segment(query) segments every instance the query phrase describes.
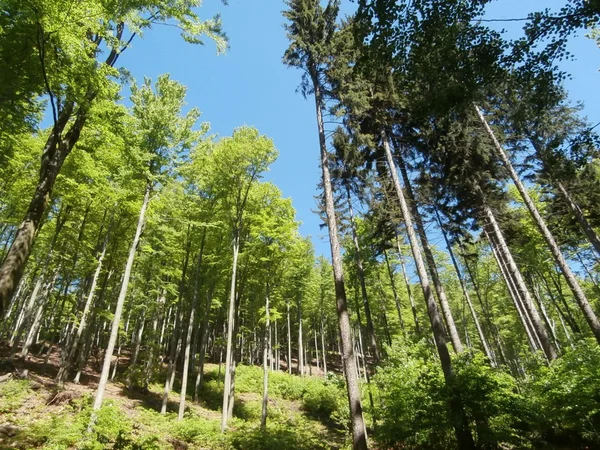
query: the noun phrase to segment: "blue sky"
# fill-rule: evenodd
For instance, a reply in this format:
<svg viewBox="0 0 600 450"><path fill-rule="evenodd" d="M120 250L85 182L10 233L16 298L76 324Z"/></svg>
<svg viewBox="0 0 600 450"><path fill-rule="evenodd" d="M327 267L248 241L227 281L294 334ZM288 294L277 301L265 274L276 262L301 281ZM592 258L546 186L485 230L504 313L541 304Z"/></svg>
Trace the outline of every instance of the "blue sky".
<svg viewBox="0 0 600 450"><path fill-rule="evenodd" d="M230 135L235 127L246 125L253 126L273 139L281 155L265 178L273 181L283 192L284 196L292 198L298 219L302 222L301 234L312 236L318 254L330 255L326 230L319 230L319 218L312 212L316 207L315 196L320 173L318 162L318 142L313 99L305 99L295 91L300 82L300 71L285 67L280 60L288 44L283 27L282 11L286 6L281 0L230 0L227 7L218 0L206 0L199 12L203 18L221 12L224 28L229 37L230 48L226 55L216 56L215 45L209 42L203 47L186 44L173 28L159 26L147 32L143 39L135 40L131 49L124 53L121 62L139 80L146 76L156 79L160 74L170 73L172 78L188 86L187 102L191 106L196 106L203 112L201 120L210 122L212 132L223 136ZM566 84L574 101L586 101L586 113L592 123L600 122L600 52L593 41L583 38L583 34L572 40L571 47L578 60L563 64L574 77ZM524 17L530 11L545 7L558 8L563 2L553 0L541 2L537 0L498 0L489 7L488 18L507 18ZM512 22L493 24L499 28L506 28L509 37L517 36L523 23ZM343 2L343 11L351 12L353 3Z"/></svg>

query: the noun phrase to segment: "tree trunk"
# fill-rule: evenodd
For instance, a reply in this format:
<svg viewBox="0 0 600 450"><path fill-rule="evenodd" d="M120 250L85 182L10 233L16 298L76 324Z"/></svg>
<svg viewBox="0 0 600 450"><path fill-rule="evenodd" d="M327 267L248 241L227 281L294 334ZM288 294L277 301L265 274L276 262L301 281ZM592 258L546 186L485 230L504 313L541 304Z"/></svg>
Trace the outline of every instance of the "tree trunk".
<svg viewBox="0 0 600 450"><path fill-rule="evenodd" d="M286 301L287 329L287 368L288 374L292 375L292 363L291 342L291 332L290 309L290 303L288 298Z"/></svg>
<svg viewBox="0 0 600 450"><path fill-rule="evenodd" d="M500 251L497 242L493 237L493 233L486 231L486 225L483 230L490 244L491 249L500 271L501 275L504 280L511 298L513 302L519 318L524 328L530 344L532 351L535 352L542 349L541 342L532 323L531 319L524 305L524 301L519 290L517 289L515 280L508 270L508 264Z"/></svg>
<svg viewBox="0 0 600 450"><path fill-rule="evenodd" d="M304 376L305 366L304 356L303 339L303 331L302 308L301 300L302 299L298 298L297 303L298 328L298 375Z"/></svg>
<svg viewBox="0 0 600 450"><path fill-rule="evenodd" d="M326 351L325 338L326 340L325 332L323 324L323 320L320 321L321 333L321 342L322 352L323 368L324 376L327 377L327 360Z"/></svg>
<svg viewBox="0 0 600 450"><path fill-rule="evenodd" d="M556 359L557 355L554 347L551 342L546 330L543 325L526 285L505 241L491 208L486 204L485 199L482 198L482 205L484 213L490 228L489 234L492 236L492 240L495 240L498 247L498 251L507 264L507 272L515 283L516 290L523 301L524 308L527 313L544 352L549 361ZM484 195L480 190L482 196Z"/></svg>
<svg viewBox="0 0 600 450"><path fill-rule="evenodd" d="M555 184L580 225L584 234L599 256L600 256L600 240L598 236L587 220L583 212L577 203L573 199L565 187L560 181Z"/></svg>
<svg viewBox="0 0 600 450"><path fill-rule="evenodd" d="M114 349L118 335L121 316L126 296L136 252L140 239L145 220L145 216L150 198L151 186L151 182L147 180L144 197L139 216L136 230L133 241L131 245L124 273L120 292L117 301L108 344L105 354L100 378L94 403L93 410L96 411L101 408L108 378ZM92 428L95 421L95 415L93 415L89 426Z"/></svg>
<svg viewBox="0 0 600 450"><path fill-rule="evenodd" d="M415 331L417 335L421 335L421 331L418 317L415 303L411 288L410 281L407 274L403 255L401 246L398 235L396 232L395 236L398 252L400 265L409 300L414 321L415 325Z"/></svg>
<svg viewBox="0 0 600 450"><path fill-rule="evenodd" d="M232 379L234 375L232 366L233 364L233 346L235 313L236 295L236 278L240 239L239 234L239 230L236 230L233 241L233 252L232 275L230 291L229 307L227 329L227 342L226 355L225 374L223 400L222 409L221 432L224 432L227 427L230 395L232 388Z"/></svg>
<svg viewBox="0 0 600 450"><path fill-rule="evenodd" d="M92 282L74 339L72 343L66 345L61 360L61 366L57 375L56 379L58 383L63 383L66 377L70 365L74 357L84 330L87 325L87 317L91 308L92 303L98 280L102 269L103 261L105 256L110 233L108 231L101 252L98 258L97 266L93 277Z"/></svg>
<svg viewBox="0 0 600 450"><path fill-rule="evenodd" d="M479 108L474 106L478 115L493 143L499 157L508 171L522 199L548 246L556 262L559 267L596 339L600 345L600 322L579 284L575 276L561 252L553 236L544 221L537 208L531 199L526 189L512 165L508 156L496 138L493 132Z"/></svg>
<svg viewBox="0 0 600 450"><path fill-rule="evenodd" d="M413 225L412 217L396 172L396 168L386 133L382 131L381 136L390 175L397 195L406 229L422 288L437 350L446 382L450 391L450 407L453 424L458 445L461 450L472 450L475 446L464 410L457 392L451 392L456 390L450 355L448 350L441 317L437 308Z"/></svg>
<svg viewBox="0 0 600 450"><path fill-rule="evenodd" d="M338 232L333 193L329 169L329 156L327 150L322 114L322 107L323 101L317 74L312 72L320 149L320 157L327 221L329 233L333 267L339 331L340 335L343 365L345 373L348 396L353 447L354 450L364 450L368 449L366 429L363 416L359 379L355 364L350 322L347 305L342 262L338 237Z"/></svg>
<svg viewBox="0 0 600 450"><path fill-rule="evenodd" d="M386 263L387 271L389 277L392 290L394 298L396 308L402 333L405 333L405 328L402 314L401 310L401 306L394 278L394 274L391 267L388 256L387 250L384 249L384 258Z"/></svg>
<svg viewBox="0 0 600 450"><path fill-rule="evenodd" d="M8 305L23 273L28 258L31 252L34 240L43 218L44 213L48 205L56 179L65 159L79 138L82 129L87 119L87 111L83 108L78 112L68 132L62 138L60 135L67 125L72 115L73 105L69 103L62 110L46 143L43 150L39 180L36 189L24 218L18 229L7 254L0 268L0 316L4 316L4 311Z"/></svg>
<svg viewBox="0 0 600 450"><path fill-rule="evenodd" d="M438 273L433 254L416 201L406 167L400 154L397 151L397 158L404 183L408 200L420 240L425 258L439 301L446 326L454 350L457 354L463 351L463 347L454 320L449 303Z"/></svg>
<svg viewBox="0 0 600 450"><path fill-rule="evenodd" d="M210 314L212 302L212 297L214 289L215 283L213 283L207 294L205 309L201 331L200 352L194 394L194 401L197 401L198 396L198 392L202 385L203 381L203 375L208 334Z"/></svg>
<svg viewBox="0 0 600 450"><path fill-rule="evenodd" d="M206 231L204 231L200 251L198 258L196 269L194 287L186 337L183 363L182 380L178 416L179 421L183 419L185 408L185 401L187 393L187 382L189 373L190 351L195 320L195 313L200 282L200 272L202 263Z"/></svg>
<svg viewBox="0 0 600 450"><path fill-rule="evenodd" d="M269 369L267 363L267 359L269 352L270 315L269 312L269 285L267 281L265 301L265 317L266 321L265 326L265 332L263 346L263 397L262 401L261 424L261 428L265 429L267 421L268 392L268 381Z"/></svg>
<svg viewBox="0 0 600 450"><path fill-rule="evenodd" d="M347 200L349 211L349 217L352 233L352 237L355 253L355 261L360 285L363 304L365 312L367 338L371 352L374 358L376 363L380 360L380 356L375 335L368 296L366 286L364 270L360 247L356 230L349 186L347 184L346 187Z"/></svg>
<svg viewBox="0 0 600 450"><path fill-rule="evenodd" d="M438 210L435 207L435 212L438 224L440 229L457 275L463 294L468 306L485 353L493 367L496 367L496 362L488 344L486 337L481 326L469 295L467 287L450 243L445 230L443 227Z"/></svg>

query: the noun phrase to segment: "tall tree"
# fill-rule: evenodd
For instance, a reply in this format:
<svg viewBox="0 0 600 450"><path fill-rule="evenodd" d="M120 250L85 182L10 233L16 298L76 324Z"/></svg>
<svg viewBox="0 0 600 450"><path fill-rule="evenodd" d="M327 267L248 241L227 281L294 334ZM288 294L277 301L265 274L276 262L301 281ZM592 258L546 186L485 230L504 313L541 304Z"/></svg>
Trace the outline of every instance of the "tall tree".
<svg viewBox="0 0 600 450"><path fill-rule="evenodd" d="M329 166L330 160L324 128L323 113L325 99L323 89L323 73L336 27L336 19L339 8L339 0L330 0L324 9L318 0L290 0L286 2L289 9L284 12L284 17L290 22L285 26L291 43L284 56L285 64L303 70L301 87L304 95L314 94L318 129L323 190L331 250L335 285L339 329L350 413L353 448L357 450L367 449L367 438L360 397L359 379L355 361L350 322L348 311L340 247L338 236L338 228Z"/></svg>

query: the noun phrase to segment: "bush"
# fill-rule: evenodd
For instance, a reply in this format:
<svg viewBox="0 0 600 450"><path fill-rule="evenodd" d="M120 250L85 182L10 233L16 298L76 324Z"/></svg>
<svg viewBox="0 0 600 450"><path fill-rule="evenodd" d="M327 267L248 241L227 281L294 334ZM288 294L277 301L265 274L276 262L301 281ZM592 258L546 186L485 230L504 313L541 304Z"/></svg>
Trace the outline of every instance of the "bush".
<svg viewBox="0 0 600 450"><path fill-rule="evenodd" d="M600 348L596 341L580 341L574 349L569 349L549 367L542 367L531 378L530 382L525 386L528 396L535 402L536 424L541 444L563 445L564 442L573 447L600 447Z"/></svg>
<svg viewBox="0 0 600 450"><path fill-rule="evenodd" d="M323 440L321 435L315 430L314 425L305 420L302 420L291 423L285 422L270 422L265 430L259 427L243 426L230 435L230 441L233 448L239 450L280 450L284 449L307 450L317 450L330 448Z"/></svg>
<svg viewBox="0 0 600 450"><path fill-rule="evenodd" d="M170 433L173 436L187 443L198 445L202 447L208 446L212 449L222 448L219 445L223 445L224 439L220 432L220 423L217 421L211 421L198 417L186 417L181 421L175 422L171 428Z"/></svg>
<svg viewBox="0 0 600 450"><path fill-rule="evenodd" d="M335 414L340 406L339 401L341 392L338 389L330 385L324 385L320 383L312 383L308 385L302 399L303 409L313 416L329 419ZM346 399L343 395L341 399Z"/></svg>
<svg viewBox="0 0 600 450"><path fill-rule="evenodd" d="M4 415L12 412L18 409L23 403L26 397L27 397L32 393L29 380L19 380L11 379L0 384L0 414Z"/></svg>

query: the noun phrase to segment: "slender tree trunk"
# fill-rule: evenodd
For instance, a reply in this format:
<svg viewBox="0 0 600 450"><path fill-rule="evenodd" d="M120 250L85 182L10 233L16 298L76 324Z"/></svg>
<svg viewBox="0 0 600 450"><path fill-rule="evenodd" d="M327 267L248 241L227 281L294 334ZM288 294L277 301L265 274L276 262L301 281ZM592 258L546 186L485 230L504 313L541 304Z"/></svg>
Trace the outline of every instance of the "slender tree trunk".
<svg viewBox="0 0 600 450"><path fill-rule="evenodd" d="M314 329L313 327L314 343L316 361L316 365L317 371L320 369L319 350L316 327L313 322Z"/></svg>
<svg viewBox="0 0 600 450"><path fill-rule="evenodd" d="M126 296L136 252L140 239L145 220L145 216L150 198L151 186L151 182L147 180L144 197L139 216L136 230L132 244L129 253L124 273L120 292L118 297L112 324L110 336L105 354L100 378L94 403L93 410L96 411L101 408L108 379L114 349L118 335L121 316ZM90 424L90 430L93 426L96 418L93 414Z"/></svg>
<svg viewBox="0 0 600 450"><path fill-rule="evenodd" d="M182 302L185 289L185 279L189 263L189 258L191 246L190 234L191 226L188 222L186 237L185 254L183 261L181 278L179 282L178 298L174 314L173 327L170 341L169 352L169 361L167 375L164 388L161 409L161 414L166 414L168 403L168 397L175 378L176 367L176 363L179 353L181 341L178 325L183 321L183 304Z"/></svg>
<svg viewBox="0 0 600 450"><path fill-rule="evenodd" d="M52 131L44 146L38 183L36 189L24 218L18 229L7 254L0 268L0 316L2 316L21 278L28 258L31 252L34 240L49 202L56 179L66 158L79 138L82 129L87 119L87 111L84 107L80 109L66 134L60 136L70 121L74 106L68 102L60 113Z"/></svg>
<svg viewBox="0 0 600 450"><path fill-rule="evenodd" d="M26 358L29 352L30 347L37 341L36 335L37 335L41 325L42 315L47 305L59 271L57 267L51 280L45 286L35 315L22 348L20 355L21 358Z"/></svg>
<svg viewBox="0 0 600 450"><path fill-rule="evenodd" d="M494 215L491 209L487 204L483 198L482 201L484 213L490 228L490 231L497 244L499 253L502 255L507 264L507 271L515 282L517 291L523 301L523 305L531 321L544 352L549 361L556 359L557 355L546 330L543 325L534 303L518 268L507 245ZM482 197L484 195L480 190Z"/></svg>
<svg viewBox="0 0 600 450"><path fill-rule="evenodd" d="M67 374L70 364L74 357L78 347L83 331L87 325L87 317L91 308L92 303L97 284L102 268L103 262L106 252L109 235L111 233L107 233L98 261L96 269L93 277L91 286L86 301L73 342L69 345L65 346L64 355L61 359L61 366L56 378L57 382L63 383Z"/></svg>
<svg viewBox="0 0 600 450"><path fill-rule="evenodd" d="M476 448L471 434L465 412L456 389L450 355L447 346L442 321L435 302L413 225L412 217L397 174L396 168L386 133L382 131L382 140L389 171L398 199L416 266L424 296L437 350L446 382L451 391L450 396L450 405L452 420L459 448L463 450L470 450Z"/></svg>
<svg viewBox="0 0 600 450"><path fill-rule="evenodd" d="M179 326L183 320L183 306L180 300L174 315L172 332L170 342L169 357L169 361L163 394L161 409L160 414L165 415L167 411L169 394L175 380L177 359L178 359L182 342L182 334L180 331ZM185 278L183 274L182 279Z"/></svg>
<svg viewBox="0 0 600 450"><path fill-rule="evenodd" d="M117 372L119 359L120 358L123 342L122 336L119 335L117 339L118 344L115 361L110 379L112 381L115 377ZM124 336L127 336L129 328L130 320L130 313L128 313L125 323L124 330Z"/></svg>
<svg viewBox="0 0 600 450"><path fill-rule="evenodd" d="M304 356L303 339L303 331L302 308L301 300L299 297L297 303L298 327L298 375L304 376L305 366Z"/></svg>
<svg viewBox="0 0 600 450"><path fill-rule="evenodd" d="M288 374L292 375L292 363L291 342L291 332L290 309L290 303L288 298L286 301L287 329L287 368Z"/></svg>
<svg viewBox="0 0 600 450"><path fill-rule="evenodd" d="M556 186L579 223L584 234L599 256L600 256L600 239L589 223L580 207L574 200L561 182L557 182Z"/></svg>
<svg viewBox="0 0 600 450"><path fill-rule="evenodd" d="M368 449L366 429L363 416L358 373L354 361L354 354L349 316L348 312L342 262L338 237L338 232L333 193L329 168L329 156L327 151L322 114L323 101L318 78L316 72L312 72L315 100L320 149L320 156L327 221L329 232L336 297L338 321L341 343L342 357L347 386L353 447L354 450L364 450Z"/></svg>
<svg viewBox="0 0 600 450"><path fill-rule="evenodd" d="M327 377L327 360L326 351L325 338L326 340L325 332L323 324L323 320L322 319L320 324L321 328L321 345L322 349L323 367L324 376Z"/></svg>
<svg viewBox="0 0 600 450"><path fill-rule="evenodd" d="M208 292L206 302L201 333L200 351L197 375L194 393L194 401L197 401L198 396L198 392L202 385L206 350L206 346L208 335L210 314L213 294L215 283L213 283Z"/></svg>
<svg viewBox="0 0 600 450"><path fill-rule="evenodd" d="M388 255L387 250L384 249L384 258L386 263L387 271L389 277L392 290L399 320L400 326L403 333L405 332L405 328L402 314L401 310L401 306L397 290L395 283L394 274L390 264Z"/></svg>
<svg viewBox="0 0 600 450"><path fill-rule="evenodd" d="M499 157L508 171L522 199L548 246L556 262L559 267L596 339L600 345L600 322L568 264L561 252L552 234L546 225L544 220L529 195L526 189L512 165L508 156L496 138L493 132L479 108L475 106L476 111L493 143Z"/></svg>
<svg viewBox="0 0 600 450"><path fill-rule="evenodd" d="M484 226L484 232L490 244L491 249L499 268L502 277L505 281L509 294L512 299L519 318L524 328L530 344L532 351L542 350L542 346L539 337L528 313L524 306L524 301L522 298L521 293L516 286L514 278L510 273L508 269L508 264L499 249L499 246L493 236L492 231L488 232Z"/></svg>
<svg viewBox="0 0 600 450"><path fill-rule="evenodd" d="M352 233L352 237L355 253L355 261L360 285L363 304L365 312L367 338L372 355L375 359L376 364L380 358L379 350L377 344L370 307L366 286L364 270L360 247L356 230L349 186L347 184L346 187L347 200L349 211L349 217Z"/></svg>
<svg viewBox="0 0 600 450"><path fill-rule="evenodd" d="M454 320L449 303L438 273L433 254L416 201L406 167L402 158L397 151L397 159L399 163L400 171L403 179L408 200L422 247L425 258L439 301L446 326L454 350L457 354L463 351L463 347Z"/></svg>
<svg viewBox="0 0 600 450"><path fill-rule="evenodd" d="M229 407L230 393L232 389L232 380L234 375L233 362L233 346L235 313L236 295L236 278L240 239L239 230L236 230L233 241L233 252L232 275L230 291L229 307L227 329L227 342L224 389L222 409L221 432L224 432L227 427Z"/></svg>
<svg viewBox="0 0 600 450"><path fill-rule="evenodd" d="M396 232L395 236L399 258L400 265L410 304L413 317L413 320L415 324L415 331L417 335L421 335L421 331L415 302L412 294L412 290L409 279L407 274L403 256L400 242L398 234Z"/></svg>
<svg viewBox="0 0 600 450"><path fill-rule="evenodd" d="M195 320L195 313L200 282L200 273L202 262L206 232L204 230L200 252L198 258L196 269L194 287L186 337L186 341L184 353L181 390L180 395L178 418L179 421L183 419L185 408L185 401L187 393L187 383L189 371L190 355L190 350Z"/></svg>
<svg viewBox="0 0 600 450"><path fill-rule="evenodd" d="M496 367L496 362L488 344L487 340L479 321L467 289L464 279L450 243L443 225L437 208L435 208L435 212L438 224L441 231L448 251L459 281L463 294L468 306L485 353L489 360L492 366Z"/></svg>
<svg viewBox="0 0 600 450"><path fill-rule="evenodd" d="M267 358L270 347L269 342L270 324L269 301L269 285L267 281L265 301L265 317L266 321L265 326L265 330L263 354L263 397L262 401L261 424L261 428L265 429L266 427L268 410L267 412L268 400L268 378L269 372L267 362Z"/></svg>

